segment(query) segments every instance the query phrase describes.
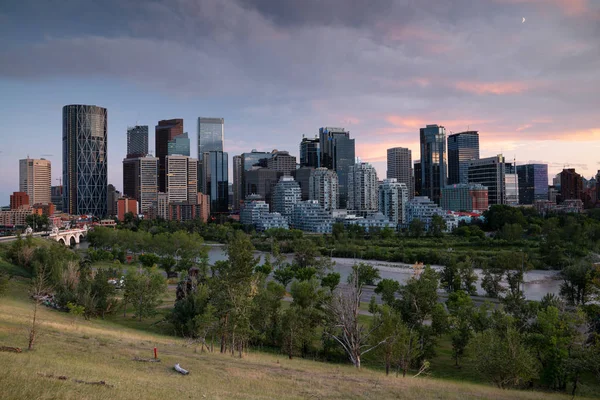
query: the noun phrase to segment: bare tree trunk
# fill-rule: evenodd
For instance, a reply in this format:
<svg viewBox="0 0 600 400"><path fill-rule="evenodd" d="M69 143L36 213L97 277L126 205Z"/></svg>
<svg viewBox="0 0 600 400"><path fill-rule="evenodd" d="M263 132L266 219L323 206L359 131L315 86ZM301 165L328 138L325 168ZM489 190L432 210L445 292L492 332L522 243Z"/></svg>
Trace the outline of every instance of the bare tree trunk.
<svg viewBox="0 0 600 400"><path fill-rule="evenodd" d="M33 350L37 331L36 324L37 313L39 302L39 301L36 297L34 305L34 311L32 321L32 325L30 329L29 336L28 346L28 350Z"/></svg>

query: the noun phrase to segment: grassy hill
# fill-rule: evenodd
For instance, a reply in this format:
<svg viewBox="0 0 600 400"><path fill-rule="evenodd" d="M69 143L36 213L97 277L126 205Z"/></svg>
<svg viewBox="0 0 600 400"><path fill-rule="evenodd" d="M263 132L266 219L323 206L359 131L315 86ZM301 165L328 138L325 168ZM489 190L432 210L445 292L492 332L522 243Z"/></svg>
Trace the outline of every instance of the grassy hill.
<svg viewBox="0 0 600 400"><path fill-rule="evenodd" d="M0 399L204 399L311 399L392 398L415 399L435 398L440 399L567 399L567 396L535 392L504 391L488 386L424 378L406 378L386 377L382 372L366 370L357 371L350 366L335 365L299 359L289 360L283 356L252 352L241 359L228 355L202 353L200 349L184 340L128 327L117 321L97 320L89 321L75 320L68 314L42 308L38 315L40 323L40 334L34 351L19 354L0 352ZM0 345L26 347L32 304L27 297L27 285L25 281L12 281L8 296L0 300ZM145 363L132 361L133 357L150 358L155 345L159 350L160 363ZM176 362L191 372L188 376L182 376L172 370ZM104 386L76 382L76 380L89 382L106 381ZM67 377L60 381L59 376Z"/></svg>

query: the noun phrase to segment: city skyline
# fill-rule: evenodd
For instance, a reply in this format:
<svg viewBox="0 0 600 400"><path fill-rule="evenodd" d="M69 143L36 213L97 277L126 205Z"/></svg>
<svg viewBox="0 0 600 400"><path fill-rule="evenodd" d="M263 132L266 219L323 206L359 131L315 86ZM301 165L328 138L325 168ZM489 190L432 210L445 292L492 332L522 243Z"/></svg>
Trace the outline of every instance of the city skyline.
<svg viewBox="0 0 600 400"><path fill-rule="evenodd" d="M89 8L95 20L82 16L79 24L68 24L73 12L64 5L21 2L0 11L2 37L0 53L5 61L0 66L0 91L5 94L0 110L6 132L0 150L0 205L8 204L9 194L18 188L18 160L28 157L51 160L53 186L61 175L60 110L65 104L94 104L108 109L108 181L122 191L122 160L125 156L127 126L142 125L154 126L161 119L183 118L195 149L194 123L200 115L219 115L228 121L224 150L232 156L252 150L286 150L299 159L298 145L303 135L313 137L321 126L339 126L348 129L356 140L356 156L376 166L379 177L385 176L386 148L406 147L412 150L413 160L419 159L418 130L428 124L445 125L448 134L469 130L480 131L481 158L502 154L519 164L547 163L550 177L569 166L588 179L599 169L600 131L599 102L592 84L600 79L598 45L600 6L590 1L520 1L456 2L451 11L425 1L409 7L404 2L376 1L372 4L341 7L339 2L315 3L287 12L279 6L225 0L221 11L206 0L202 8L184 0L171 9L166 2L156 2L156 8L140 5L122 6L110 1L99 9L91 2L82 4L78 9ZM144 59L169 50L185 62L150 65L129 62L132 55ZM156 21L183 25L186 29L156 29ZM199 71L192 66L208 58L215 62ZM250 54L259 54L253 64L239 62ZM275 52L284 55L273 62ZM154 143L152 128L148 143ZM72 62L75 53L79 62Z"/></svg>

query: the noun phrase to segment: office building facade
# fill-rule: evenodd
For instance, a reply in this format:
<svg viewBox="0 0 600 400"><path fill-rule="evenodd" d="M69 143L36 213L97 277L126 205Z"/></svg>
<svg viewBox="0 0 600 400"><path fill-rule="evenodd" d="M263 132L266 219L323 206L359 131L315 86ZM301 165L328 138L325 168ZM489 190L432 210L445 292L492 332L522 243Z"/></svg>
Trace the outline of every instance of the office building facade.
<svg viewBox="0 0 600 400"><path fill-rule="evenodd" d="M518 178L516 166L514 163L505 163L505 174L504 178L505 184L505 204L514 206L519 204L519 191Z"/></svg>
<svg viewBox="0 0 600 400"><path fill-rule="evenodd" d="M405 212L406 203L409 201L409 190L406 184L398 182L396 178L388 178L383 181L378 190L378 206L379 212L389 219L389 221L395 225L404 224L406 219Z"/></svg>
<svg viewBox="0 0 600 400"><path fill-rule="evenodd" d="M506 204L505 160L503 154L498 156L469 161L468 178L469 183L474 184L479 184L488 188L488 201L489 205L502 204Z"/></svg>
<svg viewBox="0 0 600 400"><path fill-rule="evenodd" d="M348 201L347 208L359 215L364 216L372 214L378 211L378 180L375 168L370 163L360 163L350 166L348 176Z"/></svg>
<svg viewBox="0 0 600 400"><path fill-rule="evenodd" d="M350 168L355 164L355 140L350 138L350 133L341 128L324 127L319 129L319 133L321 156L321 166L336 171L338 178L339 204L339 208L346 208L348 204L348 176Z"/></svg>
<svg viewBox="0 0 600 400"><path fill-rule="evenodd" d="M149 208L156 207L158 188L157 184L159 159L156 157L147 156L145 157L123 159L123 194L128 197L136 199L139 204L139 212L143 214L149 211Z"/></svg>
<svg viewBox="0 0 600 400"><path fill-rule="evenodd" d="M454 185L449 185L442 189L441 208L448 211L482 212L488 209L488 191L487 187L477 184L452 184Z"/></svg>
<svg viewBox="0 0 600 400"><path fill-rule="evenodd" d="M311 138L305 138L304 136L300 144L300 167L308 167L317 168L321 167L321 156L320 141L319 137Z"/></svg>
<svg viewBox="0 0 600 400"><path fill-rule="evenodd" d="M258 167L248 171L244 171L245 183L244 193L248 195L256 194L266 201L267 204L272 205L272 195L273 189L283 174L277 171L266 168L262 168Z"/></svg>
<svg viewBox="0 0 600 400"><path fill-rule="evenodd" d="M249 199L245 200L241 207L240 214L240 223L244 225L251 225L255 226L259 223L263 216L265 214L269 213L269 205L257 195L250 195Z"/></svg>
<svg viewBox="0 0 600 400"><path fill-rule="evenodd" d="M159 160L159 168L158 187L160 192L166 192L166 158L169 154L169 142L174 140L175 137L183 134L183 119L172 119L170 120L163 120L159 121L155 128L155 155Z"/></svg>
<svg viewBox="0 0 600 400"><path fill-rule="evenodd" d="M70 214L79 215L85 214L103 217L107 215L107 109L91 105L68 105L63 107L63 211Z"/></svg>
<svg viewBox="0 0 600 400"><path fill-rule="evenodd" d="M202 168L204 187L204 193L210 196L210 207L211 213L228 213L228 207L229 188L228 179L228 153L221 151L212 151L203 153Z"/></svg>
<svg viewBox="0 0 600 400"><path fill-rule="evenodd" d="M31 205L36 204L47 204L51 202L51 163L49 160L41 159L34 159L29 158L25 159L19 160L19 191L27 193L29 197L29 202Z"/></svg>
<svg viewBox="0 0 600 400"><path fill-rule="evenodd" d="M197 125L198 153L198 160L202 162L204 153L216 151L224 152L224 118L215 118L199 117Z"/></svg>
<svg viewBox="0 0 600 400"><path fill-rule="evenodd" d="M127 128L127 158L133 158L144 157L149 154L148 145L149 127L146 125L141 126L137 125L135 126Z"/></svg>
<svg viewBox="0 0 600 400"><path fill-rule="evenodd" d="M27 193L25 192L12 192L14 193L10 195L10 210L26 209L31 207L30 206L29 197Z"/></svg>
<svg viewBox="0 0 600 400"><path fill-rule="evenodd" d="M325 168L315 168L310 175L308 187L309 189L309 200L317 200L322 208L327 211L331 211L338 208L338 200L339 196L338 189L338 177L336 172Z"/></svg>
<svg viewBox="0 0 600 400"><path fill-rule="evenodd" d="M566 200L574 200L581 199L583 191L583 183L582 176L575 171L576 170L571 168L569 169L564 169L560 174L560 201L563 202Z"/></svg>
<svg viewBox="0 0 600 400"><path fill-rule="evenodd" d="M291 176L292 172L296 170L296 157L291 155L286 151L274 151L271 156L267 161L267 168L280 172L284 175Z"/></svg>
<svg viewBox="0 0 600 400"><path fill-rule="evenodd" d="M292 175L301 188L302 201L308 200L310 196L309 191L310 177L314 170L314 167L301 167L292 172Z"/></svg>
<svg viewBox="0 0 600 400"><path fill-rule="evenodd" d="M517 169L519 192L519 204L526 205L532 205L538 200L548 200L548 164L526 164L524 165L518 165Z"/></svg>
<svg viewBox="0 0 600 400"><path fill-rule="evenodd" d="M197 200L197 160L186 156L178 155L170 155L165 157L166 165L166 184L168 199L168 203L179 202L188 202L193 205Z"/></svg>
<svg viewBox="0 0 600 400"><path fill-rule="evenodd" d="M237 155L233 157L233 196L232 207L233 211L239 211L241 204L242 196L241 198L242 190L242 159L241 155Z"/></svg>
<svg viewBox="0 0 600 400"><path fill-rule="evenodd" d="M107 215L110 216L116 216L117 214L117 202L120 197L121 197L121 193L120 192L116 190L115 186L111 184L110 183L107 187Z"/></svg>
<svg viewBox="0 0 600 400"><path fill-rule="evenodd" d="M409 196L410 198L414 197L413 171L412 164L412 153L410 149L401 147L396 147L394 148L387 149L387 173L386 177L389 179L396 179L396 183L404 183L409 190Z"/></svg>
<svg viewBox="0 0 600 400"><path fill-rule="evenodd" d="M317 200L309 200L307 201L302 201L294 205L291 224L293 228L308 232L325 234L323 233L331 233L332 229L333 221L329 213L321 208Z"/></svg>
<svg viewBox="0 0 600 400"><path fill-rule="evenodd" d="M447 146L448 154L448 185L459 184L468 184L468 168L470 160L476 160L480 158L479 153L479 136L478 131L466 131L448 136Z"/></svg>
<svg viewBox="0 0 600 400"><path fill-rule="evenodd" d="M268 159L274 154L271 152L260 152L254 149L250 152L241 154L241 163L242 167L241 174L241 199L242 201L249 195L253 192L247 192L248 186L246 182L246 172L254 169L263 168L267 168Z"/></svg>
<svg viewBox="0 0 600 400"><path fill-rule="evenodd" d="M420 129L421 178L421 188L420 195L429 197L434 202L439 205L440 203L441 188L445 187L446 183L447 170L446 149L446 134L445 127L433 124Z"/></svg>
<svg viewBox="0 0 600 400"><path fill-rule="evenodd" d="M190 140L187 132L180 135L176 136L168 142L167 147L167 155L178 155L191 156L190 151Z"/></svg>
<svg viewBox="0 0 600 400"><path fill-rule="evenodd" d="M274 212L281 214L288 222L291 221L292 212L295 204L301 201L301 190L299 185L292 177L283 175L275 186L273 192L272 208Z"/></svg>

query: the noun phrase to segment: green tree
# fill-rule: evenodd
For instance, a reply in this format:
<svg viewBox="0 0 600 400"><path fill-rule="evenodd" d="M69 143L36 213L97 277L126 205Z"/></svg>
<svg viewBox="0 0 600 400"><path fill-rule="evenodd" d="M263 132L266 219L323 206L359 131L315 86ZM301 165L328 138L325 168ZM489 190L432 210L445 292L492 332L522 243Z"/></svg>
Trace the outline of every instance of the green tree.
<svg viewBox="0 0 600 400"><path fill-rule="evenodd" d="M26 224L30 226L35 232L38 232L48 228L49 224L49 220L48 215L44 214L40 215L36 214L31 214L26 217Z"/></svg>
<svg viewBox="0 0 600 400"><path fill-rule="evenodd" d="M276 345L281 331L281 310L282 300L285 295L285 288L279 283L272 281L261 283L258 293L254 298L250 319L253 332L253 342L262 345Z"/></svg>
<svg viewBox="0 0 600 400"><path fill-rule="evenodd" d="M389 375L389 371L393 364L400 356L400 344L403 337L406 333L406 327L397 311L387 305L383 305L376 310L371 323L371 328L373 332L371 339L371 345L378 346L376 353L383 358L385 366L386 375Z"/></svg>
<svg viewBox="0 0 600 400"><path fill-rule="evenodd" d="M332 293L336 288L340 282L341 275L335 271L324 276L321 280L321 286L329 288Z"/></svg>
<svg viewBox="0 0 600 400"><path fill-rule="evenodd" d="M289 264L285 264L287 265L280 266L274 271L273 276L274 279L285 287L289 286L288 285L294 278L295 273L294 272Z"/></svg>
<svg viewBox="0 0 600 400"><path fill-rule="evenodd" d="M136 316L140 322L143 318L150 317L156 314L156 309L161 303L162 298L167 289L166 281L162 274L155 268L140 272L134 269L130 269L125 277L124 288L124 296L127 302L132 305Z"/></svg>
<svg viewBox="0 0 600 400"><path fill-rule="evenodd" d="M455 365L458 366L461 358L463 357L465 350L473 334L473 322L475 313L475 309L471 297L466 293L462 291L457 291L450 294L446 303L449 313L448 323L450 336L452 344L452 353L455 360Z"/></svg>
<svg viewBox="0 0 600 400"><path fill-rule="evenodd" d="M596 269L588 262L582 261L568 266L561 271L561 276L563 280L560 289L560 294L569 305L585 305L592 297L598 293L598 288L594 283L595 280L599 279L600 275Z"/></svg>
<svg viewBox="0 0 600 400"><path fill-rule="evenodd" d="M442 237L447 227L446 223L441 215L436 215L432 216L432 217L430 229L431 234L435 237Z"/></svg>
<svg viewBox="0 0 600 400"><path fill-rule="evenodd" d="M383 279L378 282L377 286L374 291L375 293L380 295L384 303L392 307L396 307L396 295L400 288L400 284L397 280L391 279Z"/></svg>
<svg viewBox="0 0 600 400"><path fill-rule="evenodd" d="M409 227L410 228L408 228L410 236L418 238L422 236L424 236L423 235L425 231L425 225L420 219L416 218L410 222Z"/></svg>
<svg viewBox="0 0 600 400"><path fill-rule="evenodd" d="M158 265L161 260L160 257L155 254L151 253L147 253L149 254L142 254L138 256L138 260L140 261L143 267L147 268L151 268L156 265Z"/></svg>
<svg viewBox="0 0 600 400"><path fill-rule="evenodd" d="M521 385L530 381L537 376L536 364L534 356L528 350L520 333L514 327L509 326L504 329L489 329L475 335L470 344L470 352L473 356L473 364L476 370L484 377L489 380L500 388L505 388Z"/></svg>

